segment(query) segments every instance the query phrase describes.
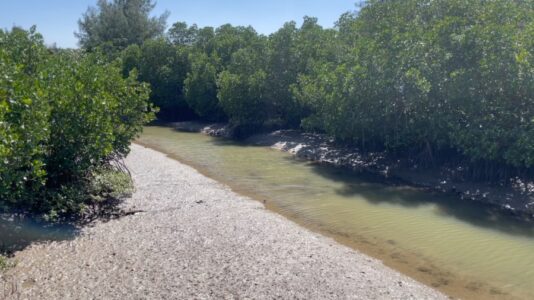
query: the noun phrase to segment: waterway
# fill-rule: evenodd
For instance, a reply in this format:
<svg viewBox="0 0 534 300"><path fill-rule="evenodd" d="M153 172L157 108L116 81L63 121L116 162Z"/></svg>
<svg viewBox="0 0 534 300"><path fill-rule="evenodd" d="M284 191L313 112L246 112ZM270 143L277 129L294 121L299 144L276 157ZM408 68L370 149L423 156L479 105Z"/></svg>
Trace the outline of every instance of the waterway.
<svg viewBox="0 0 534 300"><path fill-rule="evenodd" d="M187 133L164 127L147 127L137 142L163 152L174 158L192 166L204 174L228 185L236 191L245 194L265 203L267 207L310 229L332 237L340 242L381 260L387 265L452 296L468 299L534 299L534 225L499 213L488 207L446 195L433 193L367 176L338 168L334 168L296 159L289 154L266 147L258 147L195 133Z"/></svg>

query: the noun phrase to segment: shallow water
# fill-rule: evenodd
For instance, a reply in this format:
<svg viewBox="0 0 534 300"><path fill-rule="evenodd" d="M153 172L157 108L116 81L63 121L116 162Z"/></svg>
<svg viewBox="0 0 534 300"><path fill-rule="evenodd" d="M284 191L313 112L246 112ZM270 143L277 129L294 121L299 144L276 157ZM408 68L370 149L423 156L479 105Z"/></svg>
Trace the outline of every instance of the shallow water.
<svg viewBox="0 0 534 300"><path fill-rule="evenodd" d="M29 218L21 218L5 215L0 215L0 253L11 253L22 249L34 243L49 241L56 241L72 239L77 235L78 230L75 226L67 224L52 224L33 220Z"/></svg>
<svg viewBox="0 0 534 300"><path fill-rule="evenodd" d="M487 299L519 298L534 299L534 226L499 214L484 206L440 194L433 194L409 187L389 184L347 171L297 160L285 153L265 147L255 147L194 133L185 133L162 127L147 127L137 142L164 152L177 159L193 166L203 173L227 184L237 191L266 202L268 207L307 227L333 237L341 242L382 260L388 265L409 275L422 282L435 287L454 297Z"/></svg>

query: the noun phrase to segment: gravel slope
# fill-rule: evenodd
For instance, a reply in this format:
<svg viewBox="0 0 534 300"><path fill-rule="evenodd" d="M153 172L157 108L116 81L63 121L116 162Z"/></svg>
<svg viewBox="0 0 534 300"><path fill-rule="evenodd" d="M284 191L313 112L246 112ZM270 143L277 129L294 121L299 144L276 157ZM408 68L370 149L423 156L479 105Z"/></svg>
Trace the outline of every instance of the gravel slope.
<svg viewBox="0 0 534 300"><path fill-rule="evenodd" d="M18 265L4 276L4 281L9 280L7 298L20 299L239 299L245 298L269 299L447 299L442 294L384 266L381 262L338 244L331 239L309 231L278 215L267 210L258 202L236 194L223 185L203 176L190 167L168 158L164 154L133 144L132 151L126 161L132 173L138 191L124 205L145 212L85 228L81 236L72 241L56 242L44 245L35 245L17 254Z"/></svg>

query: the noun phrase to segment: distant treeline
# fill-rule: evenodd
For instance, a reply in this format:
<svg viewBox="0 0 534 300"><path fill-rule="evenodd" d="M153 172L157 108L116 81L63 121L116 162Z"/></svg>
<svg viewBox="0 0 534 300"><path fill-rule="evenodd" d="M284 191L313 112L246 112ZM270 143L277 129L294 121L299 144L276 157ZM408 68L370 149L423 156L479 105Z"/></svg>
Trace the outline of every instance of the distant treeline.
<svg viewBox="0 0 534 300"><path fill-rule="evenodd" d="M224 25L218 28L190 26L184 23L176 23L164 34L165 16L148 19L151 28L140 32L152 32L151 38L127 37L109 39L94 33L94 28L110 28L109 17L119 15L128 20L128 13L118 14L120 3L141 3L147 13L153 8L151 1L133 0L109 3L100 0L99 9L88 12L81 21L82 46L90 50L102 40L111 57L120 57L124 76L136 69L140 80L150 83L152 102L161 109L160 118L184 117L194 115L209 121L228 121L236 130L237 134L247 134L260 130L280 128L298 128L330 134L339 141L357 146L363 151L386 150L393 154L407 155L425 163L437 163L453 159L469 163L472 178L504 178L527 171L534 166L534 2L521 0L467 1L463 0L436 1L432 0L372 0L362 3L357 12L342 14L333 30L322 28L315 18L306 17L301 27L290 21L270 36L259 35L252 27ZM134 7L123 4L122 11L129 11Z"/></svg>

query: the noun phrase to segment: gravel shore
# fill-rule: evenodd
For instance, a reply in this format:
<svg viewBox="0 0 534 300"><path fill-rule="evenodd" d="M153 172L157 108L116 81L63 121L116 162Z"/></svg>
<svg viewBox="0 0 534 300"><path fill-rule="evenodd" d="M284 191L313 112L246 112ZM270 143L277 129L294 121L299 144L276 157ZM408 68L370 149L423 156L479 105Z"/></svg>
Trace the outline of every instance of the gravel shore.
<svg viewBox="0 0 534 300"><path fill-rule="evenodd" d="M16 254L17 266L3 275L4 285L0 280L0 297L5 296L10 299L263 299L447 299L444 295L385 266L379 261L337 243L331 239L312 232L268 210L260 203L232 192L229 188L158 152L134 144L126 162L131 171L136 187L134 195L123 204L125 208L144 211L109 222L98 222L82 230L82 234L72 241L56 242L32 246Z"/></svg>

